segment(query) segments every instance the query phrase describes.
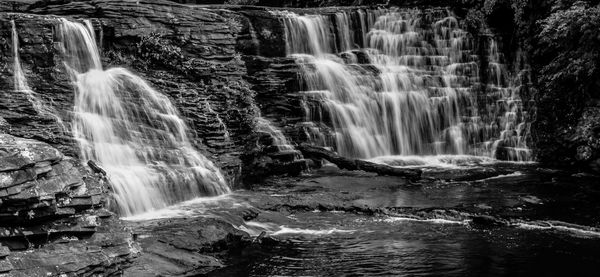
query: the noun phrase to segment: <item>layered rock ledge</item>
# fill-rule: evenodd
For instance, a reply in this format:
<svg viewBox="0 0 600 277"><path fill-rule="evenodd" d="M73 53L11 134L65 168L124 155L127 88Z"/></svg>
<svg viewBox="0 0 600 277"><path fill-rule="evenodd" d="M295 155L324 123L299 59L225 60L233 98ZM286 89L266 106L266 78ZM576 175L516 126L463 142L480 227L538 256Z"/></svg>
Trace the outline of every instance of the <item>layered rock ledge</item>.
<svg viewBox="0 0 600 277"><path fill-rule="evenodd" d="M121 226L114 214L105 208L110 206L108 186L104 178L91 174L77 161L65 156L57 149L43 142L0 134L0 246L0 273L7 273L11 276L41 276L65 274L80 276L99 274L108 275L118 272L122 266L130 262L138 251L130 233Z"/></svg>

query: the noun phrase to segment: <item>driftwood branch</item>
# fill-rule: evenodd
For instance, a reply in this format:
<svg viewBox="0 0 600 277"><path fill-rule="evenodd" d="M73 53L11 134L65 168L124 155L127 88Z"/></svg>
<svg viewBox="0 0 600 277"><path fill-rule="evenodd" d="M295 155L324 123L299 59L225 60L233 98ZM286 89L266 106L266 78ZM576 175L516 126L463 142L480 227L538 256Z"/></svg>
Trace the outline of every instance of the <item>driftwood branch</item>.
<svg viewBox="0 0 600 277"><path fill-rule="evenodd" d="M91 168L94 173L98 173L104 176L107 176L107 174L105 170L99 166L96 162L92 160L88 160L87 165Z"/></svg>
<svg viewBox="0 0 600 277"><path fill-rule="evenodd" d="M406 177L412 180L420 179L421 177L422 171L418 169L412 169L398 168L382 164L375 163L363 160L347 158L339 155L336 153L323 148L310 145L304 143L298 146L299 149L305 157L310 158L325 159L339 167L340 169L353 170L361 170L376 173L380 175L399 176Z"/></svg>

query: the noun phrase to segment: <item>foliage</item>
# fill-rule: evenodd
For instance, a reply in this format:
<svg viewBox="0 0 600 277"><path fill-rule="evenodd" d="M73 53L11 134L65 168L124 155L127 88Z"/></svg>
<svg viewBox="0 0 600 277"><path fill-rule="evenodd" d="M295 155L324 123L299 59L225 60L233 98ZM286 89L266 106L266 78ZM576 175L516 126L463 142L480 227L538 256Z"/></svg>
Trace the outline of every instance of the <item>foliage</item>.
<svg viewBox="0 0 600 277"><path fill-rule="evenodd" d="M174 45L172 41L157 33L152 33L152 34L142 37L137 44L137 51L138 57L142 59L142 62L146 68L150 67L168 69L182 74L189 77L206 77L213 73L216 69L215 65L209 62L193 58L186 57L183 53L181 47Z"/></svg>
<svg viewBox="0 0 600 277"><path fill-rule="evenodd" d="M184 58L181 48L172 44L169 40L165 39L162 34L152 33L150 35L142 37L138 43L137 46L138 55L150 64L155 66L173 68L180 66Z"/></svg>
<svg viewBox="0 0 600 277"><path fill-rule="evenodd" d="M599 77L600 49L600 7L590 7L586 2L578 1L567 9L556 11L547 18L540 22L542 32L538 35L539 43L536 59L543 65L540 77L540 83L551 96L563 98L570 103L575 110L569 112L577 113L584 99L590 96L597 99L598 95L590 95L590 88ZM564 98L565 94L569 96Z"/></svg>
<svg viewBox="0 0 600 277"><path fill-rule="evenodd" d="M485 17L484 13L477 9L472 8L474 9L469 9L465 17L465 23L468 31L474 34L476 34L480 33L484 26L485 18Z"/></svg>
<svg viewBox="0 0 600 277"><path fill-rule="evenodd" d="M561 3L555 4L550 15L536 23L539 27L533 54L534 64L538 75L537 80L539 91L536 103L538 107L536 129L541 130L538 136L538 144L546 150L539 155L542 161L554 161L558 155L564 161L575 160L579 149L589 148L589 140L576 136L577 127L584 118L583 114L600 96L600 40L600 6L590 6L588 2L579 1L567 6L563 1L556 1Z"/></svg>
<svg viewBox="0 0 600 277"><path fill-rule="evenodd" d="M483 12L487 15L491 14L501 6L505 6L510 7L513 13L513 18L516 24L521 22L525 13L525 10L530 0L485 0L482 8Z"/></svg>

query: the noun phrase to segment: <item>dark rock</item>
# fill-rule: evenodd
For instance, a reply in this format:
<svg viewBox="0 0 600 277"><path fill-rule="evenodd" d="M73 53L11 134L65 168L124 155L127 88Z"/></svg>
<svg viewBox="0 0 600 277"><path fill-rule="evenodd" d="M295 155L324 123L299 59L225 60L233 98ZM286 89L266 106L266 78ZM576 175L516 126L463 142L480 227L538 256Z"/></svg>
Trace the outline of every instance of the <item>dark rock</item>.
<svg viewBox="0 0 600 277"><path fill-rule="evenodd" d="M158 220L150 222L137 223L132 226L137 234L142 248L141 257L134 262L131 268L124 271L124 276L159 275L186 275L203 274L223 266L223 261L214 257L215 253L226 250L231 252L244 246L245 240L249 240L248 235L234 228L231 224L218 219L202 218L176 219Z"/></svg>
<svg viewBox="0 0 600 277"><path fill-rule="evenodd" d="M84 241L66 237L67 239L46 245L34 251L13 252L7 259L13 266L10 272L11 276L45 276L49 275L56 276L63 274L71 276L83 276L112 275L121 272L124 266L128 265L139 251L136 247L136 244L132 242L130 234L114 227L110 233L99 233L94 235L89 239Z"/></svg>
<svg viewBox="0 0 600 277"><path fill-rule="evenodd" d="M107 197L104 181L88 173L77 161L67 158L58 150L43 142L15 137L7 134L0 134L0 163L2 170L0 184L0 242L7 246L0 247L0 272L7 272L12 276L40 276L65 274L78 276L109 275L121 271L123 266L130 262L137 251L129 233L120 228L117 222L100 209L98 217L95 209L101 208ZM36 251L22 251L34 247ZM10 253L9 248L15 250Z"/></svg>

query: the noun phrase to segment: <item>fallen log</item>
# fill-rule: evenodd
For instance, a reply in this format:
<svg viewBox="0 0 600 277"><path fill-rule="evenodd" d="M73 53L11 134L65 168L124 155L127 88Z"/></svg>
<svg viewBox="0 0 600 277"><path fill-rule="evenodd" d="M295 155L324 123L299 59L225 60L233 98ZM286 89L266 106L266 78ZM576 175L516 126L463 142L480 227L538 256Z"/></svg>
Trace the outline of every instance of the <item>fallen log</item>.
<svg viewBox="0 0 600 277"><path fill-rule="evenodd" d="M101 174L103 176L107 176L107 174L105 170L99 166L96 162L92 160L88 160L87 164L92 170L95 173Z"/></svg>
<svg viewBox="0 0 600 277"><path fill-rule="evenodd" d="M407 177L412 180L416 180L421 178L422 171L419 169L413 169L399 168L358 159L346 158L334 152L321 147L314 146L304 143L297 147L301 151L305 158L325 159L339 167L340 169L353 170L362 170L368 172L373 172L382 175Z"/></svg>

